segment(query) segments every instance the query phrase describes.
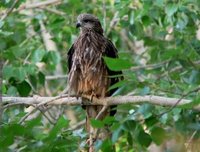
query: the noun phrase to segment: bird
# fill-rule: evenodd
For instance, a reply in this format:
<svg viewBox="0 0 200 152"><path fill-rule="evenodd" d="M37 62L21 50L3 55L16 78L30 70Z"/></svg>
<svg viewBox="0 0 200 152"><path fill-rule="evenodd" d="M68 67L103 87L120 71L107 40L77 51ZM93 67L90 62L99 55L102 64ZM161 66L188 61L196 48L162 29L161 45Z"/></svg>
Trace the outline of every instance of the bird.
<svg viewBox="0 0 200 152"><path fill-rule="evenodd" d="M99 19L95 16L87 13L79 14L77 18L76 28L80 28L80 33L79 35L70 48L67 55L68 57L68 94L72 96L80 97L84 95L91 96L91 103L92 101L92 97L100 98L109 97L115 92L117 88L110 90L109 91L109 87L115 84L121 80L122 71L114 71L108 68L103 57L118 58L118 52L112 41L104 36L104 32ZM95 119L102 109L104 107L100 105L86 105L82 107L86 110L86 128L87 132L91 133L92 128L90 122L91 119ZM108 116L113 116L116 112L115 105L107 108L99 119L101 120ZM82 98L83 101L87 99ZM103 136L99 138L104 138Z"/></svg>

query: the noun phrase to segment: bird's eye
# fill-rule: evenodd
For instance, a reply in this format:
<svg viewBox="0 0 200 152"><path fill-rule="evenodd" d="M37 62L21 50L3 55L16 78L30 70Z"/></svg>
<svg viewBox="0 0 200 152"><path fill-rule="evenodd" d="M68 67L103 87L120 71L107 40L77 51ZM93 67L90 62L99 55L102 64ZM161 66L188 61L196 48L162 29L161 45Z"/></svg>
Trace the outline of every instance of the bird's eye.
<svg viewBox="0 0 200 152"><path fill-rule="evenodd" d="M89 20L84 20L85 23L89 22Z"/></svg>

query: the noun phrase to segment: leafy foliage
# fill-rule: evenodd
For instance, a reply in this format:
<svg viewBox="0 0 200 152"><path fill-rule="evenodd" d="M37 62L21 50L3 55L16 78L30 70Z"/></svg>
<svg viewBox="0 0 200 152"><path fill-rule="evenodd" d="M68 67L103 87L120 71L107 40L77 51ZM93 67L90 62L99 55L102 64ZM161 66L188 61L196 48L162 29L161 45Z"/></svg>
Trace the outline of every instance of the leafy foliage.
<svg viewBox="0 0 200 152"><path fill-rule="evenodd" d="M100 128L109 124L113 134L111 140L101 141L97 141L95 146L97 150L106 151L110 151L115 144L116 151L149 151L148 147L154 144L163 146L169 140L175 140L177 145L165 148L169 151L185 150L185 144L191 139L194 147L189 146L190 150L199 149L198 144L200 132L199 119L199 112L189 109L199 104L199 92L193 90L200 86L200 0L125 0L106 0L102 1L96 0L85 0L81 2L76 0L67 0L58 5L53 4L42 8L24 9L13 12L4 20L0 20L0 44L1 58L4 62L2 71L3 75L2 91L3 95L10 96L31 96L38 93L40 96L57 95L65 89L67 83L65 79L61 79L47 80L48 75L63 75L67 72L66 59L67 51L75 39L78 32L75 28L75 20L77 15L83 12L92 13L99 17L105 30L105 34L115 45L118 49L119 53L119 59L112 59L105 57L104 59L109 68L113 70L123 70L124 80L110 87L110 89L119 87L115 94L123 94L145 95L149 94L181 98L183 96L194 101L190 104L173 108L172 110L162 107L147 104L137 105L122 105L118 106L118 112L115 117L108 117L102 121L96 120L91 121L93 127ZM39 113L35 116L30 115L26 121L21 121L29 111L29 107L17 106L4 110L2 117L2 122L0 128L0 151L67 151L76 151L87 146L85 142L86 136L85 129L71 129L72 118L68 115L62 114L70 109L63 106L52 111L50 115L47 111ZM41 22L43 22L46 29L52 36L51 41L56 44L57 50L48 50L44 40L43 32ZM73 107L72 110L75 111L76 122L83 120L85 117L84 111L79 107ZM0 2L0 10L4 11L10 8L13 2L9 0L4 0ZM19 0L15 8L19 8L26 0ZM52 122L45 118L53 115ZM32 1L34 4L38 1Z"/></svg>

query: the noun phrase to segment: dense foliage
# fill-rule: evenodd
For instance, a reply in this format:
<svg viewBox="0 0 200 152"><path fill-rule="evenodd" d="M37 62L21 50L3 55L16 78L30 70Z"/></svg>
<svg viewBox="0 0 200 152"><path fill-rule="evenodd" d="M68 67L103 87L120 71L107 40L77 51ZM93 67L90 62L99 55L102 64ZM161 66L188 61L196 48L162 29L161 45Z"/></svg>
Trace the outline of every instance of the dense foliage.
<svg viewBox="0 0 200 152"><path fill-rule="evenodd" d="M200 86L200 0L85 0L81 2L77 0L64 0L59 3L54 3L40 7L26 8L21 5L31 6L42 1L33 0L31 1L25 0L19 0L14 9L4 20L0 20L0 39L1 61L4 60L2 72L3 76L2 89L3 96L31 96L35 95L46 96L55 96L59 94L66 88L67 80L65 76L67 72L67 52L79 32L75 27L76 18L79 13L86 12L91 13L98 16L105 30L105 35L113 41L119 52L119 59L114 59L105 58L105 61L109 67L114 70L123 70L124 80L111 87L120 87L114 95L157 95L165 97L187 98L193 100L193 105L189 105L180 107L175 107L171 109L150 104L135 105L131 104L122 105L118 106L118 111L115 117L108 117L103 121L92 120L93 126L100 128L106 125L111 125L111 129L113 133L111 140L101 141L97 141L95 146L97 150L108 151L114 143L117 151L150 151L153 144L158 145L164 151L183 151L190 150L196 152L200 147L198 144L200 137L200 117L199 112L195 110L191 110L192 106L200 103L200 95L198 91L192 91ZM85 146L86 133L82 126L72 130L72 126L85 119L85 112L79 106L69 107L65 106L49 107L48 108L42 107L32 112L26 120L25 115L30 112L32 107L21 106L12 106L3 110L0 127L0 151L67 151L77 151ZM13 0L2 0L0 3L0 11L4 12L10 8L13 4ZM47 33L51 34L51 38L45 37ZM51 78L48 76L60 76L64 77Z"/></svg>

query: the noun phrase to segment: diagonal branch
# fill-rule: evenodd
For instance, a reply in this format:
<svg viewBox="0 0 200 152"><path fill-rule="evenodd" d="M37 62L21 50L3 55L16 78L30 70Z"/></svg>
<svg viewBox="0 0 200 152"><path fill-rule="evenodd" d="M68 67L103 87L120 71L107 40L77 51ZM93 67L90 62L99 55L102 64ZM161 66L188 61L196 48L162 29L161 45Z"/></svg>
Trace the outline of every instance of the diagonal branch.
<svg viewBox="0 0 200 152"><path fill-rule="evenodd" d="M56 5L61 4L62 0L45 0L47 1L43 1L39 2L26 5L22 5L16 10L14 11L20 11L26 9L41 8L43 8L50 5Z"/></svg>
<svg viewBox="0 0 200 152"><path fill-rule="evenodd" d="M19 0L15 0L10 8L5 12L1 18L1 22L2 21L12 12Z"/></svg>
<svg viewBox="0 0 200 152"><path fill-rule="evenodd" d="M13 4L10 9L9 9L3 13L0 13L1 16L2 14L1 20L4 20L9 14L13 12L17 12L27 9L41 8L45 8L50 5L58 5L62 3L62 0L48 0L35 3L29 4L24 4L20 5L17 9L14 9L19 0L15 0L15 2L13 2Z"/></svg>

